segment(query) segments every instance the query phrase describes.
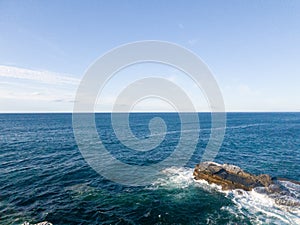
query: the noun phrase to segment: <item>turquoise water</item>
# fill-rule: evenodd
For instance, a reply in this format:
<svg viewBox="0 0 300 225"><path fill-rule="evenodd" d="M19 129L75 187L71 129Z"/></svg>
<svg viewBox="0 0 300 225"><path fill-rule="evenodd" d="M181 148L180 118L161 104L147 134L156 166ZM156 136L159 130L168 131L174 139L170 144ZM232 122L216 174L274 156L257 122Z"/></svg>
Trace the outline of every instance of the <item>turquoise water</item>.
<svg viewBox="0 0 300 225"><path fill-rule="evenodd" d="M127 164L145 166L157 163L171 155L178 143L181 132L199 132L199 141L192 157L184 167L175 165L165 168L154 182L146 186L134 187L117 184L101 176L86 163L78 148L73 134L71 114L0 114L0 224L21 224L26 221L30 222L49 221L55 224L300 224L300 206L280 206L266 195L256 192L244 192L239 196L235 191L223 192L216 186L194 181L192 176L193 168L200 160L209 139L211 122L209 113L199 113L201 130L180 130L180 119L176 113L135 113L130 115L130 123L133 134L140 138L147 138L150 134L148 123L153 117L161 117L167 125L166 137L157 148L146 152L139 152L123 146L114 133L110 121L110 114L96 114L97 128L101 141L114 157ZM221 163L231 163L237 165L250 172L258 174L263 173L300 181L300 113L228 113L227 118L227 126L224 141L215 161ZM292 194L286 197L296 202L300 200L300 186L287 182L282 182Z"/></svg>

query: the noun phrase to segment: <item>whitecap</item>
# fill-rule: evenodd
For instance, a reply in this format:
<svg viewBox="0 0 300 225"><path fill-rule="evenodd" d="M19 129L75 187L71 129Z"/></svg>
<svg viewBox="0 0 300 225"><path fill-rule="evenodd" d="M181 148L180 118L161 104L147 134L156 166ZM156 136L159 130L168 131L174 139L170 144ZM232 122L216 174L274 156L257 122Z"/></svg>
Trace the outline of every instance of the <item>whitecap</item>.
<svg viewBox="0 0 300 225"><path fill-rule="evenodd" d="M238 216L243 215L248 218L255 224L300 224L300 207L299 209L300 201L300 185L287 181L278 181L288 190L278 195L269 194L262 188L258 188L251 191L237 190L223 191L221 187L215 184L210 184L204 180L193 180L193 168L182 168L172 167L161 171L161 177L156 180L149 188L165 188L169 189L178 188L187 188L193 186L197 186L209 192L213 192L217 191L222 193L234 203L232 206L226 206L222 207L222 210L226 210L232 214ZM286 205L279 204L279 197L281 201L285 201L291 203L295 202L295 204L284 204ZM298 201L299 205L297 205Z"/></svg>

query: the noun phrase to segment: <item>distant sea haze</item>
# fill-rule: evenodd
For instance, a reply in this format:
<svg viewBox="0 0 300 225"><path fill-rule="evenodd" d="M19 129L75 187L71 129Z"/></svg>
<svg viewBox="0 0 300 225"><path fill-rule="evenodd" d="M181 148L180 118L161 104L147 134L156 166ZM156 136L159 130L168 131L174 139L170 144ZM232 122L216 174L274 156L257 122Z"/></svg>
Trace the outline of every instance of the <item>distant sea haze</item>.
<svg viewBox="0 0 300 225"><path fill-rule="evenodd" d="M200 130L181 130L180 116L176 113L131 113L129 119L132 133L139 139L150 137L149 122L154 116L163 119L167 127L164 139L159 146L149 151L135 151L123 145L115 134L111 124L111 114L101 113L95 115L97 130L102 143L114 158L126 164L144 166L158 163L170 156L176 147L182 132L199 133L199 141L191 158L185 166L174 165L163 169L157 179L148 185L135 187L122 185L105 178L93 170L83 157L75 140L72 127L72 114L67 113L53 114L41 113L43 114L0 114L0 224L14 224L19 225L27 221L31 223L46 221L56 224L300 224L300 210L298 206L279 206L268 196L255 191L238 193L234 191L222 192L218 186L209 184L203 181L197 182L193 180L193 167L200 162L211 133L211 113L199 113ZM300 113L228 113L226 132L223 143L214 161L221 163L229 163L237 165L249 172L256 174L266 173L272 176L300 181ZM300 185L294 184L284 181L283 185L292 194L286 198L300 204Z"/></svg>

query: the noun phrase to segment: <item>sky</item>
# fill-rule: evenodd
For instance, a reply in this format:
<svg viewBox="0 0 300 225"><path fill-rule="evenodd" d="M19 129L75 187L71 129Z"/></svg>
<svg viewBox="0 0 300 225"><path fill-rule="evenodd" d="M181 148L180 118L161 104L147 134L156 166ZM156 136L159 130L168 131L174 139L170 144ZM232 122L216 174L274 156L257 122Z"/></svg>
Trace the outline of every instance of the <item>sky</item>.
<svg viewBox="0 0 300 225"><path fill-rule="evenodd" d="M300 1L294 0L256 1L237 0L221 1L142 1L128 0L96 1L64 0L34 1L0 0L0 112L72 112L75 94L82 78L89 67L95 60L110 50L126 43L145 40L158 40L170 42L185 47L199 56L212 72L221 90L227 111L300 111L300 65ZM152 76L160 76L175 83L184 89L193 101L198 111L210 111L209 107L201 90L197 90L191 80L184 74L167 66L146 64L134 66L118 73L107 85L99 96L95 109L99 111L110 111L117 95L130 83L143 77ZM165 111L172 110L169 104L158 99L147 99L136 106L136 111Z"/></svg>

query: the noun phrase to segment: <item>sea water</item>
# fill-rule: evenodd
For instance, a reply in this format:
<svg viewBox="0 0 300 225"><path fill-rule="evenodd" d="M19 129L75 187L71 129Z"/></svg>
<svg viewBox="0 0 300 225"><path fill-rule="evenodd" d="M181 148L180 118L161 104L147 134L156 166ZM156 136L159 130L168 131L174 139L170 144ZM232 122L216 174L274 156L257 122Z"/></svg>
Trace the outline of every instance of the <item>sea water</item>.
<svg viewBox="0 0 300 225"><path fill-rule="evenodd" d="M163 141L155 148L149 151L136 151L125 146L118 139L111 124L111 114L99 113L95 117L99 139L114 158L128 165L148 166L159 162L170 156L178 144L182 132L199 135L199 140L189 161L183 166L176 163L167 168L162 169L156 179L147 185L141 186L122 185L104 177L98 173L86 162L79 149L75 140L72 127L72 114L0 114L0 225L21 224L25 222L35 223L46 220L54 224L300 224L300 212L299 205L289 206L280 205L271 197L259 191L222 191L218 185L211 185L204 181L194 181L192 176L194 165L200 162L211 134L211 114L199 112L200 130L181 130L180 117L177 113L133 113L129 116L131 132L139 139L148 138L152 135L149 129L149 122L152 118L159 117L165 122L167 128ZM219 163L229 163L237 165L249 172L257 174L265 173L275 176L300 181L300 113L228 113L225 138L215 160ZM300 202L300 186L288 181L280 181L289 194L280 198L295 202Z"/></svg>

